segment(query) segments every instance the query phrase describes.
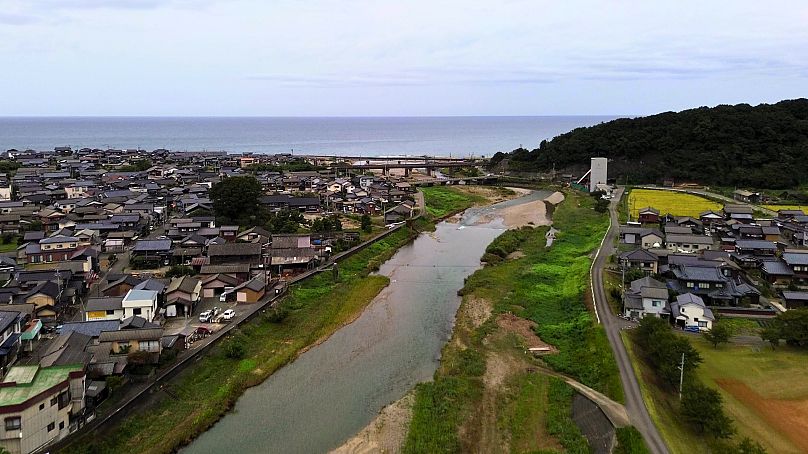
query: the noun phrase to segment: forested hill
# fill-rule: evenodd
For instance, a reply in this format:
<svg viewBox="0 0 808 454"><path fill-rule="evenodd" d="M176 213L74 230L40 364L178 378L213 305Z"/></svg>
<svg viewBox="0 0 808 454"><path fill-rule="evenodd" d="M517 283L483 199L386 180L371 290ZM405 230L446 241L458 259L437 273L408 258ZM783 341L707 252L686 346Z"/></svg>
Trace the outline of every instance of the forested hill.
<svg viewBox="0 0 808 454"><path fill-rule="evenodd" d="M499 153L492 158L495 165L505 159L510 170L547 171L555 167L557 171L582 171L589 167L589 157L602 156L610 158L609 177L633 183L655 183L669 177L679 182L690 181L715 185L763 188L789 188L808 182L808 99L795 99L770 105L764 104L754 107L744 104L692 109L676 113L670 112L633 119L619 119L591 127L579 128L544 142L535 150L518 149L509 154Z"/></svg>

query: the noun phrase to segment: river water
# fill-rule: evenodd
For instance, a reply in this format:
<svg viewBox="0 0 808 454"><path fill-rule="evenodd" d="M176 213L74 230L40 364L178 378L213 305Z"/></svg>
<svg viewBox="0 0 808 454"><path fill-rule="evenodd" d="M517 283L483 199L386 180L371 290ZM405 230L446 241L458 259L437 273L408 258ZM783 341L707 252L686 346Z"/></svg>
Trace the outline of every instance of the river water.
<svg viewBox="0 0 808 454"><path fill-rule="evenodd" d="M456 312L461 301L456 292L462 287L464 279L480 267L480 258L488 244L505 229L501 221L495 218L497 209L546 197L549 193L537 191L524 197L488 207L468 210L459 222L444 222L437 224L435 232L421 234L413 243L400 249L378 272L391 278L390 285L383 290L356 320L272 375L262 384L246 391L236 404L234 410L182 451L186 454L219 453L310 453L325 452L338 446L365 427L384 406L400 398L418 383L430 380L439 363L441 349L450 337Z"/></svg>

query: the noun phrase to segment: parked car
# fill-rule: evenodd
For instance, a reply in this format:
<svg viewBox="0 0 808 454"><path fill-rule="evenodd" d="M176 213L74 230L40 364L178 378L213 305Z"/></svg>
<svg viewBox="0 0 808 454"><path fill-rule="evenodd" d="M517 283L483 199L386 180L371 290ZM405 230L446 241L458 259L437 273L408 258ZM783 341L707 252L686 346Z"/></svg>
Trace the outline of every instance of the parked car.
<svg viewBox="0 0 808 454"><path fill-rule="evenodd" d="M229 321L233 319L235 317L236 313L233 309L226 309L222 314L222 319L225 321Z"/></svg>
<svg viewBox="0 0 808 454"><path fill-rule="evenodd" d="M226 302L228 297L231 293L234 288L235 287L225 287L223 292L220 296L219 301L222 302Z"/></svg>
<svg viewBox="0 0 808 454"><path fill-rule="evenodd" d="M200 313L199 317L199 321L203 323L207 323L210 322L214 315L214 311L208 310L201 313Z"/></svg>

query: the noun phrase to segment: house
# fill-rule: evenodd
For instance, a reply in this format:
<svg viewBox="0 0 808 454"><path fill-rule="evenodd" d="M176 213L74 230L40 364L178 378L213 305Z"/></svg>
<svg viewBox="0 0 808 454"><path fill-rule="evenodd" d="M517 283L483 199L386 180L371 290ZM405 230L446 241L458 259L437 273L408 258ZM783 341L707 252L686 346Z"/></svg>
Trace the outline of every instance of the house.
<svg viewBox="0 0 808 454"><path fill-rule="evenodd" d="M264 280L261 276L258 276L234 288L232 292L236 294L236 299L238 303L256 303L265 295L266 284Z"/></svg>
<svg viewBox="0 0 808 454"><path fill-rule="evenodd" d="M165 317L190 316L193 312L194 307L199 300L202 292L202 285L199 279L189 276L182 276L171 280L165 292Z"/></svg>
<svg viewBox="0 0 808 454"><path fill-rule="evenodd" d="M638 210L638 222L645 224L655 224L659 223L660 217L660 213L657 209L650 207L645 207Z"/></svg>
<svg viewBox="0 0 808 454"><path fill-rule="evenodd" d="M159 360L159 356L162 349L160 340L163 334L163 328L147 327L149 328L131 329L124 329L116 331L108 331L102 332L98 339L99 344L102 348L110 352L110 355L127 355L132 352L147 352L149 357L148 362L155 363Z"/></svg>
<svg viewBox="0 0 808 454"><path fill-rule="evenodd" d="M802 291L783 291L782 293L784 304L787 309L791 309L804 308L808 307L808 292Z"/></svg>
<svg viewBox="0 0 808 454"><path fill-rule="evenodd" d="M760 197L761 197L760 193L753 192L745 190L738 189L733 192L733 196L734 200L741 202L748 203L753 203L755 204L760 202Z"/></svg>
<svg viewBox="0 0 808 454"><path fill-rule="evenodd" d="M60 304L62 290L57 282L47 280L36 283L22 298L23 302L34 306L34 317L49 321L55 319L58 314L58 307Z"/></svg>
<svg viewBox="0 0 808 454"><path fill-rule="evenodd" d="M269 263L272 271L280 275L285 275L297 273L313 268L317 257L317 253L312 243L310 235L281 234L277 235L272 235L272 242L269 251Z"/></svg>
<svg viewBox="0 0 808 454"><path fill-rule="evenodd" d="M125 317L124 312L122 296L108 296L104 297L92 297L88 298L85 304L85 321L114 320L121 320Z"/></svg>
<svg viewBox="0 0 808 454"><path fill-rule="evenodd" d="M644 249L638 249L622 253L619 257L620 263L627 268L632 268L639 269L645 272L646 275L658 273L659 259L656 255Z"/></svg>
<svg viewBox="0 0 808 454"><path fill-rule="evenodd" d="M794 282L798 284L803 284L808 282L808 253L792 252L784 252L781 258L791 270L793 273Z"/></svg>
<svg viewBox="0 0 808 454"><path fill-rule="evenodd" d="M758 240L738 239L735 243L735 251L740 254L747 254L755 256L774 256L778 250L776 244L770 241Z"/></svg>
<svg viewBox="0 0 808 454"><path fill-rule="evenodd" d="M384 215L385 224L392 224L405 221L411 218L413 213L413 207L409 202L404 202L386 211Z"/></svg>
<svg viewBox="0 0 808 454"><path fill-rule="evenodd" d="M645 277L631 282L630 289L625 292L625 303L624 314L629 317L636 319L646 317L644 316L666 317L670 314L667 306L669 295L666 284L649 277Z"/></svg>
<svg viewBox="0 0 808 454"><path fill-rule="evenodd" d="M707 308L702 299L698 296L691 293L685 293L677 296L675 301L670 304L670 311L673 323L678 326L684 329L691 328L696 328L700 331L706 331L712 329L712 324L715 318L711 310Z"/></svg>
<svg viewBox="0 0 808 454"><path fill-rule="evenodd" d="M794 276L794 272L784 261L777 259L770 260L764 260L760 265L761 273L770 284L782 286L786 286L790 284Z"/></svg>
<svg viewBox="0 0 808 454"><path fill-rule="evenodd" d="M79 240L77 237L58 235L57 236L45 238L36 243L27 243L25 250L28 263L45 263L66 261L70 260L79 247Z"/></svg>
<svg viewBox="0 0 808 454"><path fill-rule="evenodd" d="M0 342L0 368L4 375L8 369L16 360L21 344L21 327L22 315L18 312L0 310Z"/></svg>
<svg viewBox="0 0 808 454"><path fill-rule="evenodd" d="M124 319L136 315L141 316L151 323L156 315L157 309L158 292L147 290L133 290L128 292L122 301L122 307L124 311Z"/></svg>
<svg viewBox="0 0 808 454"><path fill-rule="evenodd" d="M155 240L137 240L131 252L131 260L140 260L146 263L157 265L163 264L168 262L172 254L172 241L169 239L159 239Z"/></svg>
<svg viewBox="0 0 808 454"><path fill-rule="evenodd" d="M700 213L699 219L704 226L711 226L714 224L723 222L724 218L720 213L710 210Z"/></svg>
<svg viewBox="0 0 808 454"><path fill-rule="evenodd" d="M663 234L656 229L628 226L621 226L620 231L621 243L639 246L646 249L657 247L663 244Z"/></svg>
<svg viewBox="0 0 808 454"><path fill-rule="evenodd" d="M238 285L241 281L235 277L227 274L212 274L206 276L201 280L201 284L203 297L208 298L215 297L221 295L228 287L232 289Z"/></svg>
<svg viewBox="0 0 808 454"><path fill-rule="evenodd" d="M733 276L723 263L717 261L713 263L703 262L676 265L672 265L668 274L674 277L668 281L668 287L678 293L692 293L707 299L711 305L738 306L743 299L753 303L757 303L760 295L759 291L739 278Z"/></svg>
<svg viewBox="0 0 808 454"><path fill-rule="evenodd" d="M762 226L761 228L763 235L763 239L767 241L777 242L780 241L781 236L781 232L779 227L775 225L769 226Z"/></svg>
<svg viewBox="0 0 808 454"><path fill-rule="evenodd" d="M777 210L777 219L783 221L787 221L799 216L805 216L806 212L805 214L802 210L787 209Z"/></svg>
<svg viewBox="0 0 808 454"><path fill-rule="evenodd" d="M85 394L85 375L82 365L42 367L37 365L12 367L4 379L0 388L0 411L4 419L4 425L0 431L0 446L13 454L21 453L26 454L34 452L55 441L62 439L77 428L78 421L83 417Z"/></svg>
<svg viewBox="0 0 808 454"><path fill-rule="evenodd" d="M116 279L108 283L102 290L103 296L124 296L130 290L143 281L129 274L122 275Z"/></svg>
<svg viewBox="0 0 808 454"><path fill-rule="evenodd" d="M49 342L39 358L39 365L43 367L73 365L80 365L85 368L90 362L93 355L86 351L92 340L91 336L74 331L66 333L60 334Z"/></svg>
<svg viewBox="0 0 808 454"><path fill-rule="evenodd" d="M208 256L212 265L233 264L247 264L254 267L262 263L262 246L258 243L227 243L225 244L211 244L208 249Z"/></svg>
<svg viewBox="0 0 808 454"><path fill-rule="evenodd" d="M697 252L703 250L710 249L714 243L710 237L702 235L680 235L672 234L666 236L666 248L671 251L678 252Z"/></svg>
<svg viewBox="0 0 808 454"><path fill-rule="evenodd" d="M726 220L734 220L738 222L745 223L751 223L753 220L753 211L751 207L747 205L735 205L729 204L724 206L724 212Z"/></svg>

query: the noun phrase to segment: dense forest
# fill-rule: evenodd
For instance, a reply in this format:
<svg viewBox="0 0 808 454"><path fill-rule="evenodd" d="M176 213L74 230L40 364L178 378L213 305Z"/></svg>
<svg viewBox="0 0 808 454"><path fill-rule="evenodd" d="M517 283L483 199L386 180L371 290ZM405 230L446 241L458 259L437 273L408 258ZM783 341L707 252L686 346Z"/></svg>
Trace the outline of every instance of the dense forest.
<svg viewBox="0 0 808 454"><path fill-rule="evenodd" d="M505 165L509 170L534 171L548 171L554 168L562 173L573 172L579 175L589 167L589 157L601 156L609 158L609 177L632 183L661 183L663 179L672 178L677 182L695 182L714 185L759 188L791 188L808 182L808 99L795 99L772 104L705 107L675 113L671 112L631 119L620 119L590 127L579 128L541 143L539 148L534 150L518 149L509 154L497 153L492 159L492 165Z"/></svg>

